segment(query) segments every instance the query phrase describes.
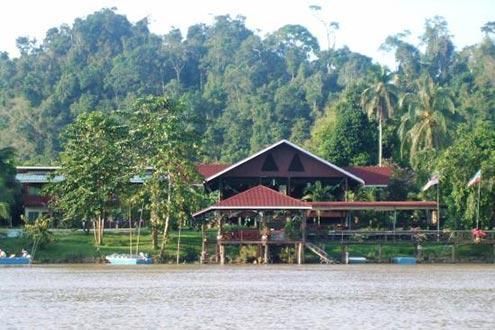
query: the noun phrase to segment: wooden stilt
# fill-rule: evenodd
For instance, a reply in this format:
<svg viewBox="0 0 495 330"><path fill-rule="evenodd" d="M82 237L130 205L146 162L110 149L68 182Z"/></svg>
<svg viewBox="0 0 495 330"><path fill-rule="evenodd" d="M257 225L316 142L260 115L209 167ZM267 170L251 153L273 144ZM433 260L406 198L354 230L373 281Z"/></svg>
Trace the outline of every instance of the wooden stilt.
<svg viewBox="0 0 495 330"><path fill-rule="evenodd" d="M379 244L378 247L378 262L381 263L382 261L382 244Z"/></svg>
<svg viewBox="0 0 495 330"><path fill-rule="evenodd" d="M221 243L220 244L219 246L220 250L220 264L223 265L225 264L225 245Z"/></svg>
<svg viewBox="0 0 495 330"><path fill-rule="evenodd" d="M304 244L301 242L297 244L297 261L299 265L304 263Z"/></svg>
<svg viewBox="0 0 495 330"><path fill-rule="evenodd" d="M341 245L341 253L342 253L341 257L342 263L347 264L348 264L348 249L347 245Z"/></svg>
<svg viewBox="0 0 495 330"><path fill-rule="evenodd" d="M221 262L225 261L222 259L222 251L223 227L223 219L221 215L218 218L218 223L217 242L216 261L218 263L224 264Z"/></svg>
<svg viewBox="0 0 495 330"><path fill-rule="evenodd" d="M456 263L456 247L454 243L452 246L451 244L451 261L452 263Z"/></svg>
<svg viewBox="0 0 495 330"><path fill-rule="evenodd" d="M269 249L269 245L265 243L264 246L264 261L263 259L264 264L268 264Z"/></svg>
<svg viewBox="0 0 495 330"><path fill-rule="evenodd" d="M204 264L207 263L207 243L206 234L205 225L204 222L201 226L202 234L202 243L200 259L200 264Z"/></svg>

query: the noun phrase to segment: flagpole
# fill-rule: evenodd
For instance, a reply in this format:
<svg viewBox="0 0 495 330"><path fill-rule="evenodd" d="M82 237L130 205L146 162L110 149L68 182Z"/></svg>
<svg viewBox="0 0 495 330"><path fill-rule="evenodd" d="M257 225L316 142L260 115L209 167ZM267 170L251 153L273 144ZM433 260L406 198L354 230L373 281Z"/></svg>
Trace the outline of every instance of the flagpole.
<svg viewBox="0 0 495 330"><path fill-rule="evenodd" d="M481 183L481 178L480 176L480 181L478 183L478 198L477 213L476 224L476 228L479 229L479 224L480 206L480 201Z"/></svg>
<svg viewBox="0 0 495 330"><path fill-rule="evenodd" d="M438 181L437 188L437 241L441 240L440 239L440 213L439 196L439 183Z"/></svg>

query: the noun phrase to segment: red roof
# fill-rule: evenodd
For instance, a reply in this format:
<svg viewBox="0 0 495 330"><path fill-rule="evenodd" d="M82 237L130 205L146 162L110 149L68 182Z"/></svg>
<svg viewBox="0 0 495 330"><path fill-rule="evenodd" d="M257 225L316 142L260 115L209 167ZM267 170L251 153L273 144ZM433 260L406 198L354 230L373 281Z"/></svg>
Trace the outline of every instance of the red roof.
<svg viewBox="0 0 495 330"><path fill-rule="evenodd" d="M196 167L197 171L205 178L209 177L225 169L230 166L232 166L229 164L198 164Z"/></svg>
<svg viewBox="0 0 495 330"><path fill-rule="evenodd" d="M345 170L361 178L365 181L365 185L385 186L389 184L390 180L390 177L392 173L392 169L388 167L370 166L355 166L351 167L346 167Z"/></svg>
<svg viewBox="0 0 495 330"><path fill-rule="evenodd" d="M214 205L217 207L260 207L267 208L271 207L278 208L285 207L296 208L300 207L305 208L310 208L308 204L262 185L258 185L243 192L221 201Z"/></svg>
<svg viewBox="0 0 495 330"><path fill-rule="evenodd" d="M434 209L437 207L437 203L434 201L347 201L335 201L331 202L313 202L309 203L313 209L321 209L344 210L360 209L381 210L408 209L406 210L417 209Z"/></svg>
<svg viewBox="0 0 495 330"><path fill-rule="evenodd" d="M311 209L311 206L307 203L291 197L262 185L258 185L224 200L220 201L214 205L198 212L192 215L195 217L213 210L221 210L266 209Z"/></svg>

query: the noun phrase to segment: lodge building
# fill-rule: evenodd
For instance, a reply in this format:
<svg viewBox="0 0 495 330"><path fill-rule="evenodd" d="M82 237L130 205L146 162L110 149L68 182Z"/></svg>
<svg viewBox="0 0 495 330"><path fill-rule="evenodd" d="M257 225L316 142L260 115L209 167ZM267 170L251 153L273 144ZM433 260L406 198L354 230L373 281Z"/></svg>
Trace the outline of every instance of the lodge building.
<svg viewBox="0 0 495 330"><path fill-rule="evenodd" d="M308 248L323 258L327 257L307 238L318 232L341 231L352 228L353 212L365 210L372 211L388 211L394 213L393 230L395 229L397 211L406 210L424 210L425 217L429 217L437 208L437 202L407 201L348 201L349 192L359 187L385 187L390 183L391 169L384 167L353 167L341 168L286 140L282 140L232 165L200 165L197 170L205 177L204 186L206 191L218 191L221 199L215 204L194 214L194 219L209 228L215 226L218 230L214 260L222 264L225 262L225 247L229 245L258 245L263 263L270 262L270 246L294 246L297 253L297 263L304 262L304 249ZM303 200L307 188L317 183L322 187L331 187L333 200ZM204 235L201 260L206 262L212 259L208 254L208 238Z"/></svg>
<svg viewBox="0 0 495 330"><path fill-rule="evenodd" d="M369 166L365 167L339 167L286 140L282 140L232 165L222 164L197 164L197 171L204 177L203 185L206 192L218 192L219 201L203 210L198 210L193 216L193 220L203 228L203 237L201 261L225 263L225 247L234 245L241 246L249 245L259 247L260 262L270 262L270 247L281 246L292 246L297 252L297 263L304 263L304 249L310 249L324 259L325 255L311 241L315 235L344 232L351 229L357 219L356 214L361 211L389 212L395 216L390 228L395 231L397 211L412 211L421 212L425 218L430 218L437 208L437 202L411 201L361 201L349 200L350 192L360 188L376 187L383 188L390 184L391 169L386 167ZM50 179L59 167L43 166L19 166L17 170L17 179L22 185L24 216L31 221L50 212L48 197L43 195L42 188L49 180L60 181L64 179L57 175ZM320 189L328 189L332 195L331 200L317 200L312 196L308 196L308 188L319 185ZM217 228L216 237L210 239L207 234L213 228ZM142 179L134 177L130 183L142 183ZM209 252L211 245L215 246L214 253Z"/></svg>

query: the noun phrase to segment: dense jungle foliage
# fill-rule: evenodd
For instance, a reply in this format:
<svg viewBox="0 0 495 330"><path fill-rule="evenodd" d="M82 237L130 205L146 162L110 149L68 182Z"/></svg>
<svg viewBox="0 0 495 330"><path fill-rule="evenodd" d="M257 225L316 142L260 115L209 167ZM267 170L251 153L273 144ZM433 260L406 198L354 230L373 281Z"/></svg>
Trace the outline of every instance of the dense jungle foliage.
<svg viewBox="0 0 495 330"><path fill-rule="evenodd" d="M452 219L462 216L471 224L474 216L474 190L465 187L471 175L481 168L485 179L483 184L482 219L488 225L494 216L493 193L495 101L495 22L487 22L482 28L484 38L471 46L456 50L446 21L441 17L428 18L417 44L411 43L409 33L399 31L386 39L381 47L395 55L397 67L392 69L377 64L370 58L346 48L321 47L316 38L302 25L287 25L266 36L260 36L246 27L243 17L218 16L212 25L198 24L190 26L185 36L176 28L163 35L151 33L146 19L134 23L110 9L103 9L93 14L76 20L72 24L49 29L41 42L20 36L16 41L21 56L13 58L0 51L0 148L15 147L17 164L60 164L59 154L62 150L60 133L81 114L98 111L104 114L131 108L138 98L148 96L166 96L183 104L191 124L200 137L200 153L195 162L233 162L285 137L339 166L385 164L395 167L397 175L388 195L413 198L432 197L419 193L419 189L432 173L438 172L445 183L442 198ZM337 24L331 25L328 34L338 33Z"/></svg>

